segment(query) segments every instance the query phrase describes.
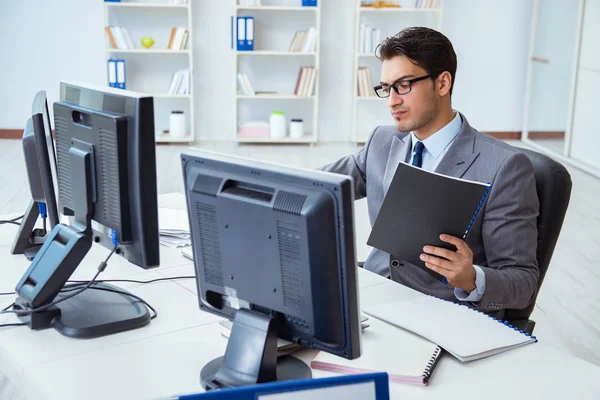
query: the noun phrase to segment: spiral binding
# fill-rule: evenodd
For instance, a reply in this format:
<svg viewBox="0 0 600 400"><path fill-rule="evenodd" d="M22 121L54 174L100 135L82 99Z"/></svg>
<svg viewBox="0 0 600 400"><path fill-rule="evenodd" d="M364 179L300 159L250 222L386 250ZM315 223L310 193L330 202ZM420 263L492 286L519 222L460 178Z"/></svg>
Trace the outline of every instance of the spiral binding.
<svg viewBox="0 0 600 400"><path fill-rule="evenodd" d="M436 365L440 358L442 353L443 353L443 349L439 346L437 346L425 369L424 370L422 375L422 379L424 384L427 384L430 378L433 371L434 366Z"/></svg>
<svg viewBox="0 0 600 400"><path fill-rule="evenodd" d="M534 344L538 342L537 338L533 335L518 328L509 323L509 321L503 320L489 315L479 310L471 308L464 304L437 297L438 296L428 295L430 296L443 301L452 303L456 305L466 307L470 310L485 315L485 316L505 325L506 326L525 335L525 336L529 337L534 340Z"/></svg>
<svg viewBox="0 0 600 400"><path fill-rule="evenodd" d="M465 240L477 217L484 203L492 188L492 186L489 182L488 185L489 185L486 189L474 213L464 234L462 238L464 240Z"/></svg>

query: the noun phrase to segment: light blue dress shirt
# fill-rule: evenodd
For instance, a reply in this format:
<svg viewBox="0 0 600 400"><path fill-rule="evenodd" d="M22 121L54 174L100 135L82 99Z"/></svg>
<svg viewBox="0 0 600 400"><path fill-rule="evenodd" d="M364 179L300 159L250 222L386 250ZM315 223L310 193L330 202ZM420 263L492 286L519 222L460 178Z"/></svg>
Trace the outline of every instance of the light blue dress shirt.
<svg viewBox="0 0 600 400"><path fill-rule="evenodd" d="M422 168L429 171L435 170L455 139L462 127L462 120L459 113L455 111L455 116L452 121L429 137L421 142L425 147L422 154ZM476 272L476 289L469 294L465 290L458 288L454 288L454 294L458 300L476 302L481 300L485 292L485 274L482 268L474 264L473 266ZM411 131L412 146L410 164L414 157L414 148L419 139Z"/></svg>

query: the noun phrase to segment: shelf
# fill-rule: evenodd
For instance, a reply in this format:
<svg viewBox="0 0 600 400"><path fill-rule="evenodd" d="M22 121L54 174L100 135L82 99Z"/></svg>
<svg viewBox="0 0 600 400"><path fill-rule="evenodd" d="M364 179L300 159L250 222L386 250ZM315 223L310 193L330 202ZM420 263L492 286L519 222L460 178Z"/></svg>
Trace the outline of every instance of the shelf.
<svg viewBox="0 0 600 400"><path fill-rule="evenodd" d="M189 4L180 4L158 3L154 3L122 2L105 2L105 7L130 8L182 8L186 9L189 8Z"/></svg>
<svg viewBox="0 0 600 400"><path fill-rule="evenodd" d="M318 7L288 6L236 6L236 10L251 11L314 11L318 10Z"/></svg>
<svg viewBox="0 0 600 400"><path fill-rule="evenodd" d="M408 13L413 12L411 13L426 12L438 12L441 10L438 8L396 8L392 7L388 8L382 8L362 7L358 7L359 12L387 13Z"/></svg>
<svg viewBox="0 0 600 400"><path fill-rule="evenodd" d="M173 98L182 99L180 98L186 99L190 99L192 95L188 94L174 94L176 95L158 93L156 94L151 94L153 93L149 94L149 95L155 98Z"/></svg>
<svg viewBox="0 0 600 400"><path fill-rule="evenodd" d="M134 54L190 54L190 50L180 50L158 49L105 49L107 53L111 53Z"/></svg>
<svg viewBox="0 0 600 400"><path fill-rule="evenodd" d="M194 142L193 136L189 135L189 134L183 137L179 138L172 137L168 134L162 134L158 136L156 136L156 143L190 143Z"/></svg>
<svg viewBox="0 0 600 400"><path fill-rule="evenodd" d="M285 95L272 94L264 95L257 95L253 96L241 95L236 95L237 100L238 99L261 100L314 100L316 96L307 96Z"/></svg>
<svg viewBox="0 0 600 400"><path fill-rule="evenodd" d="M238 143L253 143L276 144L291 144L310 143L314 143L316 142L313 136L306 136L302 138L297 139L288 137L279 139L269 138L246 138L237 136L235 141Z"/></svg>
<svg viewBox="0 0 600 400"><path fill-rule="evenodd" d="M376 96L357 96L355 98L357 102L362 101L383 101L387 99L385 98L380 98Z"/></svg>
<svg viewBox="0 0 600 400"><path fill-rule="evenodd" d="M273 56L316 56L317 53L313 52L298 52L282 51L260 50L254 51L235 51L239 55L253 55L260 56L258 55Z"/></svg>

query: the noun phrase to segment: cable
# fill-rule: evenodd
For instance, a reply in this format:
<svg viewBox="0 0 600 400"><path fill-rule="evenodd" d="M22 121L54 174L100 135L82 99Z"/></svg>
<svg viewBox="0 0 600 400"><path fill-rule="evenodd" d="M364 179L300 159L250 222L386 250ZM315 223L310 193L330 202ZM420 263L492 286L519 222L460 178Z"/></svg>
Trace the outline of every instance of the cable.
<svg viewBox="0 0 600 400"><path fill-rule="evenodd" d="M27 324L24 323L12 323L8 324L0 324L0 328L6 327L17 326L23 326Z"/></svg>
<svg viewBox="0 0 600 400"><path fill-rule="evenodd" d="M13 301L13 303L2 310L3 313L5 311L8 310L13 307L15 303Z"/></svg>
<svg viewBox="0 0 600 400"><path fill-rule="evenodd" d="M11 224L19 226L22 224L19 222L8 220L2 220L1 222L0 220L0 225L7 224Z"/></svg>
<svg viewBox="0 0 600 400"><path fill-rule="evenodd" d="M3 310L0 314L6 314L10 313L17 314L32 314L38 312L43 311L55 305L65 301L81 293L89 288L93 284L100 273L106 268L108 260L109 260L116 250L118 246L115 246L110 253L104 262L101 263L98 268L98 271L91 281L90 281L82 288L74 293L45 305L36 308L12 310Z"/></svg>
<svg viewBox="0 0 600 400"><path fill-rule="evenodd" d="M195 279L195 276L179 276L175 277L171 277L161 278L145 281L124 279L100 280L94 281L97 283L105 283L122 282L143 284L156 283L154 282L187 279ZM70 280L64 287L65 289L69 288L78 287L89 282L88 280ZM13 295L16 293L14 292L8 292L4 293L0 293L0 296ZM64 289L60 292L67 292Z"/></svg>
<svg viewBox="0 0 600 400"><path fill-rule="evenodd" d="M15 223L20 224L20 222L15 222L22 219L23 219L25 215L20 215L22 216L17 217L7 220L0 220L0 224L7 223Z"/></svg>
<svg viewBox="0 0 600 400"><path fill-rule="evenodd" d="M124 279L102 280L95 281L99 283L120 282L136 283L143 284L153 283L155 282L172 280L187 279L195 279L195 276L180 276L176 277L172 277L160 278L147 281L134 280ZM68 283L72 283L76 285L67 285L64 287L70 287L87 283L89 281L82 281L74 280L72 281L68 281ZM4 295L1 292L0 295ZM7 294L12 294L11 292Z"/></svg>

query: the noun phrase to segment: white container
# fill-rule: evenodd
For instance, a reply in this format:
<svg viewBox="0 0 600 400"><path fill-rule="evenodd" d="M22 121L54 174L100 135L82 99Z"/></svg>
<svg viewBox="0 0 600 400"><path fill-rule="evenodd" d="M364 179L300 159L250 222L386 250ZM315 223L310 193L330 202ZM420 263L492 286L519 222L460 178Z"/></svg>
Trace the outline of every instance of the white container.
<svg viewBox="0 0 600 400"><path fill-rule="evenodd" d="M291 119L290 126L290 137L294 139L300 139L304 137L303 120L301 119Z"/></svg>
<svg viewBox="0 0 600 400"><path fill-rule="evenodd" d="M271 113L270 122L270 134L271 138L276 139L281 139L286 137L286 121L284 113L280 111L275 111Z"/></svg>
<svg viewBox="0 0 600 400"><path fill-rule="evenodd" d="M170 117L170 121L169 132L171 137L176 138L181 138L186 136L186 119L185 115L183 111L177 110L172 110Z"/></svg>

